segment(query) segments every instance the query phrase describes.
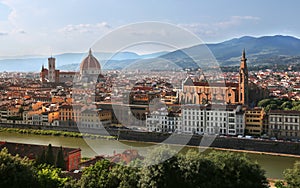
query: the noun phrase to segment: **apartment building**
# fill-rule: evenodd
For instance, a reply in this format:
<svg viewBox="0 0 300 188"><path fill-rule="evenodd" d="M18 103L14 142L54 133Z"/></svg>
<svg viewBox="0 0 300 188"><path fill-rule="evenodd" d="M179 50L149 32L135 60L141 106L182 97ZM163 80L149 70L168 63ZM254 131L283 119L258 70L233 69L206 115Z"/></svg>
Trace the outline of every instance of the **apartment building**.
<svg viewBox="0 0 300 188"><path fill-rule="evenodd" d="M174 132L192 134L207 134L230 135L244 135L245 123L245 114L240 105L205 105L191 104L182 106L182 111L181 116L178 114L172 114L165 112L153 112L147 116L146 124L149 131L162 132Z"/></svg>
<svg viewBox="0 0 300 188"><path fill-rule="evenodd" d="M165 110L166 111L162 110L163 111L157 111L153 112L146 117L146 126L149 131L154 132L167 132L171 133L176 132L181 132L182 125L182 121L180 113L169 113Z"/></svg>
<svg viewBox="0 0 300 188"><path fill-rule="evenodd" d="M268 135L271 136L281 139L285 139L300 138L300 111L296 111L278 110L271 110L268 114Z"/></svg>
<svg viewBox="0 0 300 188"><path fill-rule="evenodd" d="M104 128L105 126L109 126L111 123L111 119L112 115L110 111L99 109L84 109L80 114L80 122L77 122L79 127L86 128Z"/></svg>
<svg viewBox="0 0 300 188"><path fill-rule="evenodd" d="M245 112L245 134L254 135L259 136L263 134L266 134L265 129L267 129L263 126L265 126L264 122L265 123L266 114L263 108L256 108L252 109L247 109Z"/></svg>
<svg viewBox="0 0 300 188"><path fill-rule="evenodd" d="M245 126L245 114L240 105L186 105L182 107L182 129L183 133L202 134L239 135L243 135Z"/></svg>

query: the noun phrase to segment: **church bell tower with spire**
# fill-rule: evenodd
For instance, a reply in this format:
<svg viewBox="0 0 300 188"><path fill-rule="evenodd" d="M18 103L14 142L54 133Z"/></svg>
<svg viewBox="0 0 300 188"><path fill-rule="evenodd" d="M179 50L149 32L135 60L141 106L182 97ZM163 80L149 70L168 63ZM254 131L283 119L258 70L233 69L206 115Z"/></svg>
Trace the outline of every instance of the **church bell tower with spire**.
<svg viewBox="0 0 300 188"><path fill-rule="evenodd" d="M239 103L244 105L248 105L248 72L246 60L247 62L247 60L245 52L245 48L242 53L241 61L240 65L239 76Z"/></svg>

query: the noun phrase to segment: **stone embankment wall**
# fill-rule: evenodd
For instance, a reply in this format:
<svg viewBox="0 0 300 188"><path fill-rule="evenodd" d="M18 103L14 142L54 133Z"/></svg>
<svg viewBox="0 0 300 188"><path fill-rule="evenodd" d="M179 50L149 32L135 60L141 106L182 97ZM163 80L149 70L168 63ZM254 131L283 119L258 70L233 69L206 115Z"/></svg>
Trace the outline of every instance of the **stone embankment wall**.
<svg viewBox="0 0 300 188"><path fill-rule="evenodd" d="M210 143L211 141L210 147L229 149L240 150L245 150L261 152L269 152L274 153L300 155L300 143L292 142L284 142L265 140L248 139L232 137L213 137L194 135L193 136L189 135L179 134L181 135L171 135L167 133L140 132L128 130L119 130L111 129L107 131L106 130L92 129L80 129L79 131L77 127L63 127L47 126L25 125L5 124L1 124L0 127L26 128L43 129L48 130L70 131L87 133L96 134L116 136L120 140L125 140L147 142L174 144L185 144L191 146L209 146L202 143Z"/></svg>

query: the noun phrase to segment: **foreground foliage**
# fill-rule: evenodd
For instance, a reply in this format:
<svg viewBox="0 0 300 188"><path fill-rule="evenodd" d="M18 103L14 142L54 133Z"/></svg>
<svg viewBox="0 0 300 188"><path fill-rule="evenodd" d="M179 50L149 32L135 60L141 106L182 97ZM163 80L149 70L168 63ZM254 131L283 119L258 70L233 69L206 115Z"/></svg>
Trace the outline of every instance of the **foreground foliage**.
<svg viewBox="0 0 300 188"><path fill-rule="evenodd" d="M7 187L14 188L21 187L26 188L33 187L37 186L37 177L33 174L35 174L35 170L30 162L27 158L22 159L17 156L13 156L9 154L6 148L4 148L0 153L0 187Z"/></svg>
<svg viewBox="0 0 300 188"><path fill-rule="evenodd" d="M292 169L288 169L284 171L284 179L285 183L282 181L276 182L276 187L279 188L299 188L300 186L300 161L299 161L295 163L293 168Z"/></svg>
<svg viewBox="0 0 300 188"><path fill-rule="evenodd" d="M268 183L263 171L258 164L254 163L248 159L245 155L235 154L227 152L213 152L208 155L202 155L197 152L191 151L184 155L180 154L176 155L171 151L164 148L156 148L149 154L143 162L143 166L137 167L131 164L128 166L114 165L106 161L98 161L95 165L84 170L81 182L81 187L85 187L89 188L96 187L139 187L143 188L158 187L179 187L194 188L198 187L213 188L237 188L241 187L250 188L268 188ZM162 158L165 162L160 162Z"/></svg>
<svg viewBox="0 0 300 188"><path fill-rule="evenodd" d="M38 188L38 187L45 188L59 188L66 187L72 179L62 177L61 170L53 167L49 165L40 165L37 167L30 161L26 158L22 159L18 156L14 156L10 155L5 147L0 153L0 187L7 188L33 188L31 187Z"/></svg>
<svg viewBox="0 0 300 188"><path fill-rule="evenodd" d="M137 188L160 187L178 187L195 188L199 187L212 188L237 188L241 187L248 188L266 188L268 185L264 172L257 164L251 161L244 155L226 152L212 152L206 156L194 151L190 151L185 154L180 154L176 155L173 151L166 147L152 149L143 161L135 161L127 165L116 164L104 159L99 161L95 164L84 169L81 179L77 181L62 176L61 170L48 165L40 165L36 167L28 160L12 156L5 150L1 151L0 156L1 167L0 171L1 175L0 187L44 187L48 188L61 187L104 188L105 187Z"/></svg>

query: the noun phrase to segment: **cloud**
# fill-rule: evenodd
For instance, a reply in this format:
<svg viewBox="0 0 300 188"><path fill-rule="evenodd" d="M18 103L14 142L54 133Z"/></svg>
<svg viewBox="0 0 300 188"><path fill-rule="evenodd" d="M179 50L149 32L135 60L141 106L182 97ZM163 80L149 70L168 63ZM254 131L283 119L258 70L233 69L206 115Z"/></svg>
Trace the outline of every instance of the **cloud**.
<svg viewBox="0 0 300 188"><path fill-rule="evenodd" d="M219 28L226 28L239 25L243 23L243 21L257 21L261 19L259 17L249 16L232 16L229 20L215 23L213 25Z"/></svg>
<svg viewBox="0 0 300 188"><path fill-rule="evenodd" d="M0 32L0 36L4 36L9 34L6 32Z"/></svg>
<svg viewBox="0 0 300 188"><path fill-rule="evenodd" d="M5 21L7 21L8 15L10 14L11 10L11 8L5 4L3 3L1 3L1 0L0 1L0 22Z"/></svg>
<svg viewBox="0 0 300 188"><path fill-rule="evenodd" d="M9 31L4 33L4 35L13 34L23 34L27 33L19 26L17 19L18 21L18 16L17 11L15 7L16 6L15 4L16 2L9 0L2 0L1 3L2 3L8 7L9 7L10 11L10 14L9 12L6 22L7 20L8 25L7 25L9 29L8 29Z"/></svg>
<svg viewBox="0 0 300 188"><path fill-rule="evenodd" d="M206 36L215 36L217 34L217 30L216 29L212 24L202 23L192 23L190 24L178 24L178 26L182 27L188 30L197 35Z"/></svg>
<svg viewBox="0 0 300 188"><path fill-rule="evenodd" d="M26 34L26 32L24 30L20 29L13 29L13 30L6 32L0 32L0 36L4 36L16 34Z"/></svg>
<svg viewBox="0 0 300 188"><path fill-rule="evenodd" d="M231 16L230 18L224 21L215 22L207 23L200 23L182 24L178 24L178 26L185 28L190 31L198 35L203 36L211 37L215 37L222 34L222 32L227 31L225 30L229 28L232 29L233 27L237 27L245 23L246 22L257 22L261 19L259 17L251 16Z"/></svg>
<svg viewBox="0 0 300 188"><path fill-rule="evenodd" d="M91 24L80 24L74 25L70 24L58 30L59 32L67 34L74 33L81 33L79 34L87 33L91 33L106 32L110 30L111 28L111 27L108 23L104 22L99 22L101 23Z"/></svg>
<svg viewBox="0 0 300 188"><path fill-rule="evenodd" d="M2 0L2 3L8 7L9 7L10 11L11 10L9 14L7 19L12 25L16 26L17 12L15 8L14 9L14 5L12 1L8 0Z"/></svg>
<svg viewBox="0 0 300 188"><path fill-rule="evenodd" d="M8 21L14 25L15 27L17 25L17 21L16 23L17 17L17 13L16 9L12 9L12 10L8 16Z"/></svg>
<svg viewBox="0 0 300 188"><path fill-rule="evenodd" d="M9 33L18 34L26 34L26 32L22 29L14 29Z"/></svg>
<svg viewBox="0 0 300 188"><path fill-rule="evenodd" d="M248 20L260 20L260 18L259 17L251 16L233 16L231 17L235 19Z"/></svg>

